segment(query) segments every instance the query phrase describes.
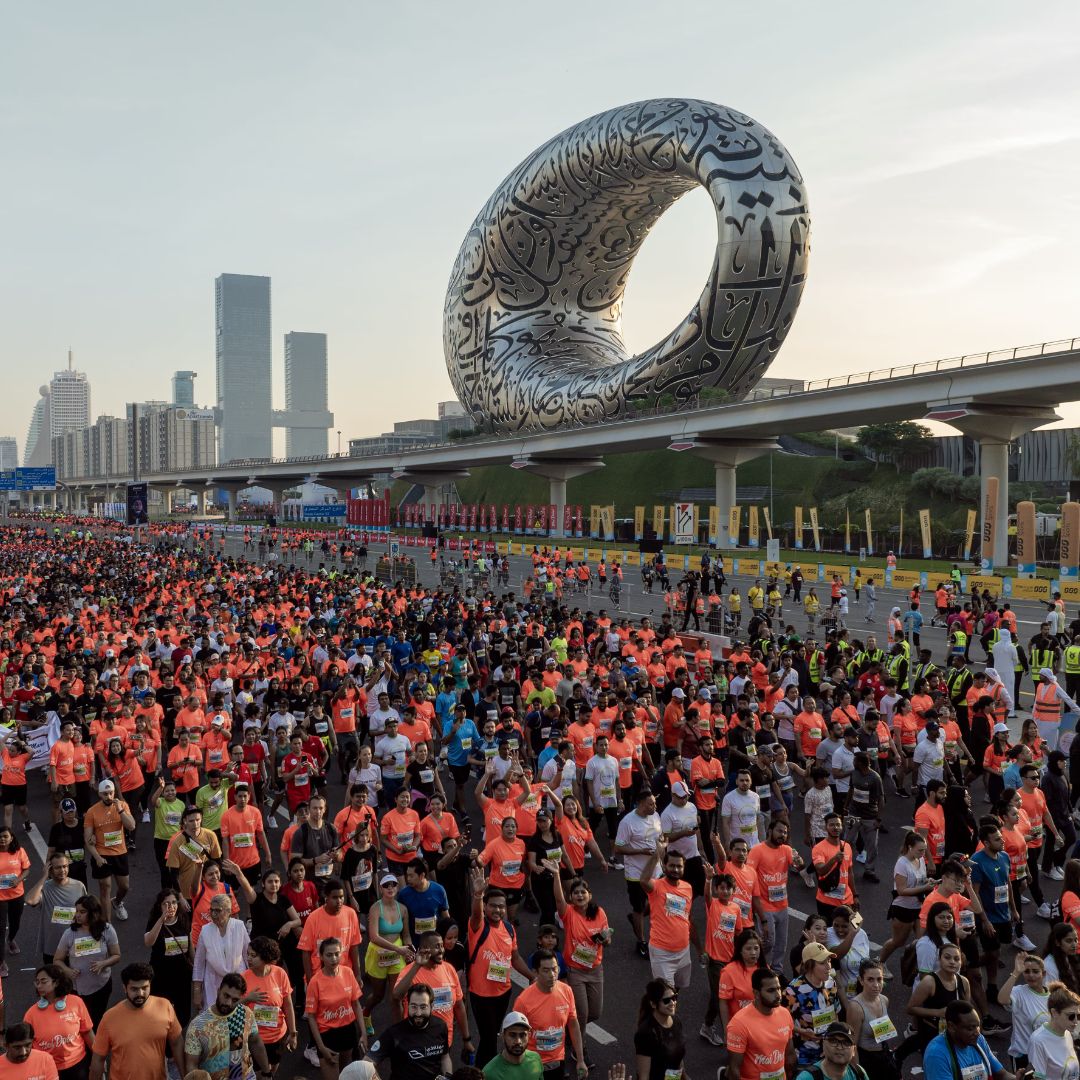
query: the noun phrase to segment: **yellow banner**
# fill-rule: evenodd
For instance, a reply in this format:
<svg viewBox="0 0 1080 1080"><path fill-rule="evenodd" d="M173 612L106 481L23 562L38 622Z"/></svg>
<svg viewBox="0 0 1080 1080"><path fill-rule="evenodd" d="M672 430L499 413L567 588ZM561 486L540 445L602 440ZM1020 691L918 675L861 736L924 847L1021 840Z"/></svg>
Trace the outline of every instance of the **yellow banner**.
<svg viewBox="0 0 1080 1080"><path fill-rule="evenodd" d="M814 542L815 551L821 551L821 546L819 525L818 510L816 507L811 507L809 511L811 526Z"/></svg>
<svg viewBox="0 0 1080 1080"><path fill-rule="evenodd" d="M1050 600L1050 582L1046 579L1017 579L1012 580L1011 587L1011 594L1014 598L1023 599L1033 599L1046 601Z"/></svg>
<svg viewBox="0 0 1080 1080"><path fill-rule="evenodd" d="M589 530L590 536L594 537L598 535L600 527L600 507L596 505L590 505L590 519Z"/></svg>
<svg viewBox="0 0 1080 1080"><path fill-rule="evenodd" d="M1064 601L1071 602L1076 602L1080 601L1080 581L1061 581L1059 590Z"/></svg>
<svg viewBox="0 0 1080 1080"><path fill-rule="evenodd" d="M695 503L693 506L693 522L694 542L697 543L700 536L699 521L700 513L698 505Z"/></svg>
<svg viewBox="0 0 1080 1080"><path fill-rule="evenodd" d="M970 560L977 520L977 511L974 509L969 509L967 513L966 532L963 553L963 557L965 561Z"/></svg>
<svg viewBox="0 0 1080 1080"><path fill-rule="evenodd" d="M755 547L759 546L760 539L759 530L759 513L757 505L750 505L749 510L748 541L751 547Z"/></svg>
<svg viewBox="0 0 1080 1080"><path fill-rule="evenodd" d="M800 506L794 506L794 526L795 534L794 538L795 548L801 550L803 547L803 508Z"/></svg>
<svg viewBox="0 0 1080 1080"><path fill-rule="evenodd" d="M1016 507L1016 552L1017 574L1022 577L1031 577L1035 575L1037 560L1036 550L1035 505L1033 501L1019 501Z"/></svg>
<svg viewBox="0 0 1080 1080"><path fill-rule="evenodd" d="M874 551L873 537L871 515L871 511L868 507L865 511L866 549L868 555L872 555Z"/></svg>
<svg viewBox="0 0 1080 1080"><path fill-rule="evenodd" d="M709 542L715 545L719 545L720 537L720 515L719 508L714 505L709 507Z"/></svg>
<svg viewBox="0 0 1080 1080"><path fill-rule="evenodd" d="M690 570L700 571L701 567L701 557L696 555L687 556L687 569Z"/></svg>
<svg viewBox="0 0 1080 1080"><path fill-rule="evenodd" d="M846 565L832 565L826 564L823 568L826 580L830 582L834 575L838 575L843 581L847 582L850 575L850 567Z"/></svg>
<svg viewBox="0 0 1080 1080"><path fill-rule="evenodd" d="M995 543L994 528L997 512L999 481L997 477L992 476L986 478L986 484L982 500L982 518L980 526L980 558L983 569L991 569L995 564Z"/></svg>
<svg viewBox="0 0 1080 1080"><path fill-rule="evenodd" d="M778 579L783 576L785 569L784 564L779 562L772 563L767 561L765 564L765 574L777 577Z"/></svg>
<svg viewBox="0 0 1080 1080"><path fill-rule="evenodd" d="M892 587L900 589L910 589L916 585L921 585L921 574L916 571L910 571L894 570L892 573Z"/></svg>
<svg viewBox="0 0 1080 1080"><path fill-rule="evenodd" d="M1062 576L1075 578L1080 564L1080 503L1074 502L1062 503L1059 559Z"/></svg>
<svg viewBox="0 0 1080 1080"><path fill-rule="evenodd" d="M654 505L653 516L653 528L657 539L663 541L665 538L664 532L665 518L665 509L664 505Z"/></svg>
<svg viewBox="0 0 1080 1080"><path fill-rule="evenodd" d="M919 516L920 528L924 558L931 558L933 553L932 544L930 510L927 508L919 510Z"/></svg>
<svg viewBox="0 0 1080 1080"><path fill-rule="evenodd" d="M640 539L644 536L645 506L635 506L634 511L634 529L635 539Z"/></svg>
<svg viewBox="0 0 1080 1080"><path fill-rule="evenodd" d="M734 505L729 508L729 543L733 546L737 546L739 542L741 523L741 509L738 505Z"/></svg>
<svg viewBox="0 0 1080 1080"><path fill-rule="evenodd" d="M992 596L999 597L1002 595L1003 585L1003 579L997 576L983 575L970 575L966 578L969 591L976 589L981 592L988 589Z"/></svg>
<svg viewBox="0 0 1080 1080"><path fill-rule="evenodd" d="M773 532L772 528L771 515L768 507L763 507L763 514L766 531L767 540L773 540Z"/></svg>
<svg viewBox="0 0 1080 1080"><path fill-rule="evenodd" d="M640 566L640 552L633 550L628 550L621 553L622 557L621 561L626 565L633 566Z"/></svg>
<svg viewBox="0 0 1080 1080"><path fill-rule="evenodd" d="M614 506L602 506L600 509L600 525L602 534L604 539L610 540L614 540Z"/></svg>

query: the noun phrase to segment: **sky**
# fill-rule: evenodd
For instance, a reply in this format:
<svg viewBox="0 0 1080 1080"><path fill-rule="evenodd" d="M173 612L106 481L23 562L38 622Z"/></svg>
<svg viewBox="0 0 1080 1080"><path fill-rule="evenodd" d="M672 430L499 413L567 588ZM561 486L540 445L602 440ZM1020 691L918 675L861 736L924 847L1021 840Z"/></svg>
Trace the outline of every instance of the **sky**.
<svg viewBox="0 0 1080 1080"><path fill-rule="evenodd" d="M272 276L276 407L283 407L283 337L290 329L328 333L331 406L344 439L389 431L394 420L435 415L436 402L453 396L442 353L441 313L449 271L468 226L501 179L544 140L598 111L648 97L691 96L734 107L767 125L791 151L808 185L813 233L808 282L793 329L768 374L814 379L1080 335L1075 254L1080 240L1080 6L1052 1L1030 10L1011 3L812 4L656 3L404 3L393 5L272 0L156 5L122 0L96 5L61 1L8 8L0 54L0 238L0 312L4 324L0 434L15 434L22 450L38 386L66 364L68 347L91 380L93 413L123 414L125 401L169 398L173 370L195 369L199 403L214 404L213 280L222 271ZM695 190L663 216L634 265L623 310L627 344L641 350L666 334L696 302L713 254L716 221L705 193ZM1080 405L1061 412L1080 424Z"/></svg>

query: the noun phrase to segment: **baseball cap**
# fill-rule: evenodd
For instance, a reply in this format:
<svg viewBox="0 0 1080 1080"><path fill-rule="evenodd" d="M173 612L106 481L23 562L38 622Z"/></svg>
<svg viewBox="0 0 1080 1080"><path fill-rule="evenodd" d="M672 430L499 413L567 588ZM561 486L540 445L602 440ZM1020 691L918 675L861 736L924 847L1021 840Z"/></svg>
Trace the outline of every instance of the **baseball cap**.
<svg viewBox="0 0 1080 1080"><path fill-rule="evenodd" d="M389 883L398 884L398 879L393 873L384 873L380 879L379 883L382 885Z"/></svg>
<svg viewBox="0 0 1080 1080"><path fill-rule="evenodd" d="M64 798L60 804L60 810L64 813L77 811L77 804L72 798Z"/></svg>
<svg viewBox="0 0 1080 1080"><path fill-rule="evenodd" d="M1008 734L1008 726L1003 723L998 723L994 725L993 732L995 734Z"/></svg>
<svg viewBox="0 0 1080 1080"><path fill-rule="evenodd" d="M681 781L676 781L671 788L672 794L679 797L689 797L689 791L685 784Z"/></svg>
<svg viewBox="0 0 1080 1080"><path fill-rule="evenodd" d="M843 1022L835 1021L828 1025L824 1033L824 1039L839 1038L843 1038L853 1045L855 1041L852 1029L849 1025Z"/></svg>
<svg viewBox="0 0 1080 1080"><path fill-rule="evenodd" d="M703 686L698 688L697 695L704 700L711 700L711 692L708 688Z"/></svg>
<svg viewBox="0 0 1080 1080"><path fill-rule="evenodd" d="M224 719L220 716L216 716L212 721L212 726L224 726Z"/></svg>
<svg viewBox="0 0 1080 1080"><path fill-rule="evenodd" d="M106 779L101 781L98 786L98 790L99 794L107 791L110 792L115 792L115 786L111 780Z"/></svg>
<svg viewBox="0 0 1080 1080"><path fill-rule="evenodd" d="M233 785L235 791L242 790L249 790L249 784L244 781L239 781Z"/></svg>
<svg viewBox="0 0 1080 1080"><path fill-rule="evenodd" d="M499 1030L504 1031L510 1027L522 1026L531 1030L531 1025L527 1017L523 1013L516 1011L510 1011L503 1019Z"/></svg>
<svg viewBox="0 0 1080 1080"><path fill-rule="evenodd" d="M672 692L672 697L676 699L681 699L685 698L685 693L681 687L675 687Z"/></svg>
<svg viewBox="0 0 1080 1080"><path fill-rule="evenodd" d="M811 942L804 947L801 954L801 960L804 962L811 960L822 962L831 960L835 955L819 942Z"/></svg>

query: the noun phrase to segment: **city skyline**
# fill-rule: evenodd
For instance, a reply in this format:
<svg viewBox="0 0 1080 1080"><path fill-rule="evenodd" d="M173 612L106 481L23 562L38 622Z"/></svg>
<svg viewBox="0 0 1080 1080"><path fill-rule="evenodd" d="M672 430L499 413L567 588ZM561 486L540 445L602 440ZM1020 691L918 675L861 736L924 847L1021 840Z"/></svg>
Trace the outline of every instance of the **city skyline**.
<svg viewBox="0 0 1080 1080"><path fill-rule="evenodd" d="M752 13L727 5L688 4L677 28L657 35L648 5L625 4L615 25L602 13L556 2L550 17L577 30L555 44L521 37L513 64L491 66L484 84L462 77L459 56L496 54L526 16L482 2L468 21L432 5L418 25L403 12L296 13L284 4L237 4L222 12L200 3L142 21L131 2L94 14L66 3L63 30L31 10L12 14L13 78L29 80L46 55L55 76L9 118L8 248L1 284L11 313L0 428L24 438L39 386L61 367L69 343L93 383L98 412L120 415L127 400L170 396L166 382L176 370L195 370L197 404L214 404L214 329L206 285L221 273L240 270L272 277L280 327L315 327L330 337L329 404L345 440L386 432L395 419L429 415L452 394L442 355L441 312L449 269L470 221L507 172L539 144L596 111L645 97L684 93L739 108L764 123L788 146L806 178L814 229L807 292L771 377L822 377L1074 336L1080 332L1065 266L1080 229L1073 176L1080 165L1080 92L1071 77L1080 13L1054 3L1038 26L1003 3L982 5L975 24L966 9L917 4L885 14L844 2L816 11L788 67L776 52L778 37ZM690 309L706 275L716 232L707 198L693 191L663 218L638 260L627 293L624 330L631 346L641 350L666 333ZM283 337L271 340L274 401L285 401ZM1023 187L1016 178L1034 168L1048 181ZM192 85L187 64L196 55L206 78ZM80 183L71 185L70 160L81 162ZM1051 191L1051 213L1031 196ZM1071 404L1061 415L1076 424L1080 410ZM285 452L282 430L274 435L274 453Z"/></svg>

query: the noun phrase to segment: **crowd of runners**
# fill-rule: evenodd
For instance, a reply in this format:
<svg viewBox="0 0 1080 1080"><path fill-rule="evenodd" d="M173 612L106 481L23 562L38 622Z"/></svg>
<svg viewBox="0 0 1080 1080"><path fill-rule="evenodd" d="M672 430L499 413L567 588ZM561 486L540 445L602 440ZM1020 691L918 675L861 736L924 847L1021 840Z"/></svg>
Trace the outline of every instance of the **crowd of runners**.
<svg viewBox="0 0 1080 1080"><path fill-rule="evenodd" d="M847 589L875 597L875 581L833 582L816 608L797 565L738 594L717 557L672 582L661 555L642 577L673 597L661 616L628 618L555 583L579 581L580 565L537 545L526 590L511 592L502 559L483 562L486 588L378 579L361 545L344 540L327 568L287 530L248 538L243 555L228 555L211 531L179 525L144 528L139 538L99 521L29 521L0 530L0 985L9 995L18 958L31 964L35 1000L23 1015L7 1014L0 1078L144 1080L171 1073L223 1080L302 1076L423 1080L443 1075L510 1080L589 1075L591 1023L612 1031L624 1048L611 1080L689 1080L688 1056L741 1080L893 1080L917 1067L931 1080L991 1080L1032 1073L1040 1080L1080 1080L1072 1032L1080 1026L1080 859L1074 858L1080 755L1066 718L1080 686L1080 628L1057 599L1026 645L1008 603L963 592L959 571L936 588L927 621L946 631L938 653L922 644L922 599L916 591L878 627L871 606L856 630ZM616 965L644 987L637 1016L605 1012L605 978ZM607 871L626 878L621 911L603 909L589 884ZM730 654L682 631L701 617L733 632ZM859 891L886 878L893 886L889 909L868 910ZM703 1015L680 1012L678 995L694 982L708 987ZM797 880L814 909L792 927L790 888ZM141 948L121 950L117 926L131 918L142 932ZM26 906L40 910L36 942L20 932ZM155 889L133 888L133 868L154 866ZM45 867L33 866L26 848L36 832L46 847ZM595 569L606 585L623 574L617 563ZM889 1003L889 983L906 987L904 1005ZM1021 695L1031 695L1031 720L1017 718Z"/></svg>

